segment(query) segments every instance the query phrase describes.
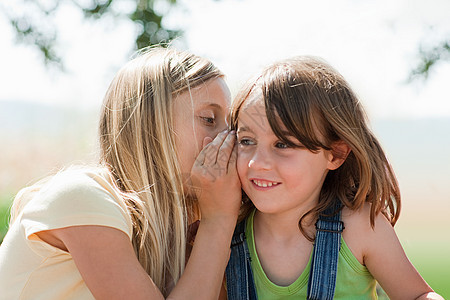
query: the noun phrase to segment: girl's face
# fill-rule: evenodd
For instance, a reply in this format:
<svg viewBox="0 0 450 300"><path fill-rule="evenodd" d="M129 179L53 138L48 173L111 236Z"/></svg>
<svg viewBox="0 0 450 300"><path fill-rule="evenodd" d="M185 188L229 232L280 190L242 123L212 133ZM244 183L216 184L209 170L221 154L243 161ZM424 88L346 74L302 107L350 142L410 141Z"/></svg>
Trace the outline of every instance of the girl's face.
<svg viewBox="0 0 450 300"><path fill-rule="evenodd" d="M244 103L239 113L237 135L239 144L238 149L237 170L244 190L259 211L270 214L278 214L294 210L300 213L312 207L318 200L320 191L328 170L333 168L331 163L332 157L331 152L322 149L315 153L302 146L293 136L291 140L301 147L292 148L281 142L273 132L268 122L261 92L254 91Z"/></svg>
<svg viewBox="0 0 450 300"><path fill-rule="evenodd" d="M207 137L214 139L217 134L227 128L227 119L230 103L230 92L223 78L216 78L208 81L194 88L190 92L185 92L181 94L174 99L174 129L176 136L176 140L181 169L184 183L188 178L195 160L202 148L204 138Z"/></svg>

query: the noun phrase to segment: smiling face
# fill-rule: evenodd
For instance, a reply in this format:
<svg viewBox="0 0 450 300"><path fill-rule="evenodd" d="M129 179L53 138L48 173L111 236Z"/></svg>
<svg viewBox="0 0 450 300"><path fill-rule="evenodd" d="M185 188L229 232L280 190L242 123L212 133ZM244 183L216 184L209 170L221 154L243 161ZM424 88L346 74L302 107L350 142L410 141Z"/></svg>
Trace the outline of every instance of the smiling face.
<svg viewBox="0 0 450 300"><path fill-rule="evenodd" d="M209 137L213 140L217 134L227 128L227 119L230 102L230 92L223 78L216 78L209 81L194 88L190 92L185 92L177 96L174 100L173 114L174 118L174 128L181 170L183 175L183 183L188 178L195 160L202 148L205 137Z"/></svg>
<svg viewBox="0 0 450 300"><path fill-rule="evenodd" d="M300 142L293 137L289 139L299 147L291 147L282 142L273 132L270 126L266 114L262 94L254 90L241 107L238 118L237 134L239 146L238 151L237 168L243 189L258 210L263 213L276 214L294 210L300 213L308 210L314 206L318 201L321 188L328 171L335 168L332 162L332 154L328 151L321 149L314 153L302 146Z"/></svg>

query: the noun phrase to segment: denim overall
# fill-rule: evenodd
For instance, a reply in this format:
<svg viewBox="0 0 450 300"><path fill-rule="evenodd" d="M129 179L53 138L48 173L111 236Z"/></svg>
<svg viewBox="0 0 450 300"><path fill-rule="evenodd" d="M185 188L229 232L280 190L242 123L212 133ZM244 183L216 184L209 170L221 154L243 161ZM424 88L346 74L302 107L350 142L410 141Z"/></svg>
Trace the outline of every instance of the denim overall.
<svg viewBox="0 0 450 300"><path fill-rule="evenodd" d="M320 215L318 220L315 225L317 231L313 250L311 266L308 284L308 294L307 299L316 300L324 300L333 299L335 288L337 272L338 259L341 242L341 234L344 229L344 225L340 217L340 203L335 206L327 209ZM226 270L226 277L228 300L256 300L257 296L250 262L251 260L246 240L245 231L246 220L242 220L236 227L232 240L230 258Z"/></svg>

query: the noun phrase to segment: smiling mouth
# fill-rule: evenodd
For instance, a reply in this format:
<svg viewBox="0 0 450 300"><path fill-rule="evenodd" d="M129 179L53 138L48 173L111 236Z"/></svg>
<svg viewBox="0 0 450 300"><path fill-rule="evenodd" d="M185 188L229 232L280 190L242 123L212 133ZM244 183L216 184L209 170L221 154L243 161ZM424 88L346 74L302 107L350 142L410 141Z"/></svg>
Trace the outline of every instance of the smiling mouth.
<svg viewBox="0 0 450 300"><path fill-rule="evenodd" d="M277 182L275 182L263 180L259 180L253 179L251 180L253 184L259 187L264 187L262 188L268 187L272 187L277 185L281 183Z"/></svg>

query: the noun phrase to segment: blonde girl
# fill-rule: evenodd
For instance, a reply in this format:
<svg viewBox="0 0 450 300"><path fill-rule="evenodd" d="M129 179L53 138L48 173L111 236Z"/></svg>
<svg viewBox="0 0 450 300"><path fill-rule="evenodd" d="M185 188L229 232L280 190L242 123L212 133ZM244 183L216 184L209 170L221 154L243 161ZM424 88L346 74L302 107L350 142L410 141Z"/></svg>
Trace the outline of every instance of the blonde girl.
<svg viewBox="0 0 450 300"><path fill-rule="evenodd" d="M154 48L143 53L124 66L114 78L106 94L100 119L100 164L93 167L71 168L20 192L14 201L9 231L0 248L0 299L189 299L213 299L218 297L220 287L229 253L229 245L241 202L241 191L235 168L234 134L223 130L227 128L226 118L229 108L230 95L222 74L209 60L172 49ZM186 250L189 244L188 227L201 217L201 221L189 260ZM196 161L197 156L206 144L205 151L222 159Z"/></svg>
<svg viewBox="0 0 450 300"><path fill-rule="evenodd" d="M311 57L297 57L273 64L241 91L232 107L231 126L237 130L238 146L237 169L245 195L240 222L233 237L231 257L227 269L226 285L230 299L376 299L376 280L380 283L391 299L439 299L408 260L398 240L393 228L398 219L401 205L398 185L393 171L378 141L369 128L361 104L348 84L338 72L320 59Z"/></svg>

